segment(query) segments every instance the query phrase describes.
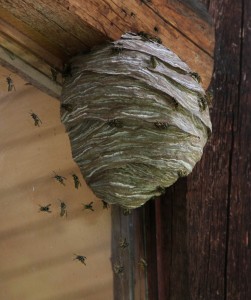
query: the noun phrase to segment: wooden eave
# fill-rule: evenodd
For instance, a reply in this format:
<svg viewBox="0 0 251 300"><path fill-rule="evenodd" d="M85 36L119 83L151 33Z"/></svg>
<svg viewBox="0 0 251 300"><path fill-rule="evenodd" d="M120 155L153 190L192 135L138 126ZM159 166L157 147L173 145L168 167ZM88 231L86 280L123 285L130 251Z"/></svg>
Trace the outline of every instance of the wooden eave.
<svg viewBox="0 0 251 300"><path fill-rule="evenodd" d="M111 40L119 39L122 34L128 31L138 32L142 31L160 38L163 44L174 52L196 72L200 74L204 88L208 87L211 79L213 68L214 32L210 19L203 5L193 0L184 1L146 0L133 0L129 1L113 0L59 0L55 1L47 0L0 0L0 63L15 72L40 89L56 98L60 97L62 81L61 73L64 65L72 56L89 51L92 47ZM53 81L51 69L58 71L57 81Z"/></svg>

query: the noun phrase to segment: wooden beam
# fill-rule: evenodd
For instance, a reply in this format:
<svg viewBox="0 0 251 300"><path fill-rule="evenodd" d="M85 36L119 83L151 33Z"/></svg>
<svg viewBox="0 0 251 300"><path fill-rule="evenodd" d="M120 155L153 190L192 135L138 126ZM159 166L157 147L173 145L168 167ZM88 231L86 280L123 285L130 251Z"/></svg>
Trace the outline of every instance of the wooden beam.
<svg viewBox="0 0 251 300"><path fill-rule="evenodd" d="M44 62L48 63L55 68L59 70L62 70L63 64L62 60L40 45L14 27L10 25L2 19L0 19L0 33L2 33L2 35L3 39L5 35L6 40L9 40L9 44L13 43L14 44L18 44L23 47L26 51L28 54L28 51L35 55L39 58L43 60ZM5 45L0 44L3 46Z"/></svg>
<svg viewBox="0 0 251 300"><path fill-rule="evenodd" d="M1 0L0 4L3 9L6 10L18 19L46 38L49 42L54 44L66 55L70 57L82 51L87 51L92 46L97 44L100 39L102 39L102 34L97 32L93 34L87 23L80 22L78 17L70 12L65 8L52 1L48 1L48 3L44 3L40 0L35 2L27 0L21 1L20 0L6 1Z"/></svg>
<svg viewBox="0 0 251 300"><path fill-rule="evenodd" d="M6 9L5 10L2 6L1 0L0 1L0 19L13 28L15 28L19 34L20 32L21 36L23 36L29 38L29 40L40 46L41 48L45 49L50 53L61 60L65 61L69 58L66 53L65 54L62 48L61 48L53 41L48 40L46 33L44 34L39 32L34 29L28 24L27 24L16 17ZM8 28L7 28L3 30L4 27L2 27L3 33L7 34L7 32Z"/></svg>
<svg viewBox="0 0 251 300"><path fill-rule="evenodd" d="M17 44L7 37L0 32L0 45L6 50L8 50L11 54L12 52L12 57L19 57L25 62L43 74L52 79L51 66L46 63L42 58L40 58L24 48L18 44ZM58 73L58 75L56 81L60 84L62 84L62 78L61 73Z"/></svg>
<svg viewBox="0 0 251 300"><path fill-rule="evenodd" d="M150 8L161 18L168 24L187 38L201 49L213 57L214 47L214 30L211 19L207 11L205 6L198 1L192 1L189 6L189 0L183 1L171 1L153 0L145 3ZM158 24L156 24L157 30L158 28Z"/></svg>
<svg viewBox="0 0 251 300"><path fill-rule="evenodd" d="M198 40L196 36L205 34L205 32L201 31L201 27L192 26L194 31L189 34L189 39L187 35L191 30L190 24L197 21L195 17L190 19L189 22L185 22L185 17L182 18L186 26L182 25L181 19L179 24L181 27L177 28L165 19L162 15L158 14L154 11L154 2L151 7L150 4L145 5L144 1L121 2L120 0L109 1L101 0L92 0L81 2L77 0L68 0L61 3L68 6L70 11L74 11L81 19L103 33L109 38L115 40L119 38L123 32L130 31L138 32L139 31L144 31L157 36L162 40L164 45L173 51L195 71L201 74L203 86L206 88L210 84L213 67L213 55L214 35L212 30L208 32L208 39L211 42L204 46L202 40ZM164 1L157 2L162 4L162 8L159 4L159 9L162 9ZM183 9L183 14L187 13L187 10ZM185 33L183 33L183 28L186 28ZM154 31L157 26L158 32ZM194 36L193 40L190 36ZM167 8L165 13L168 13Z"/></svg>
<svg viewBox="0 0 251 300"><path fill-rule="evenodd" d="M217 25L216 40L215 75L212 84L215 98L211 112L213 131L211 139L205 148L204 155L191 174L186 178L179 179L176 184L166 190L165 194L156 205L156 219L151 216L145 221L150 224L156 222L156 231L153 235L153 240L156 236L156 255L160 262L158 266L158 297L153 298L158 300L181 299L226 299L230 300L251 299L250 279L251 275L251 224L250 220L251 210L250 196L251 160L251 73L250 62L251 40L250 30L251 10L251 2L247 0L230 2L226 0L221 1L210 0L211 11Z"/></svg>
<svg viewBox="0 0 251 300"><path fill-rule="evenodd" d="M5 67L15 72L30 83L41 90L50 95L56 98L59 98L61 94L61 85L53 81L53 80L34 68L12 53L8 50L0 46L0 64Z"/></svg>
<svg viewBox="0 0 251 300"><path fill-rule="evenodd" d="M164 45L180 56L192 69L200 74L203 80L202 84L206 88L210 83L213 67L213 59L214 33L207 14L197 5L194 10L192 4L187 5L177 0L169 2L162 0L154 0L150 1L142 0L129 1L113 0L87 0L83 1L75 0L60 0L56 2L48 0L39 0L35 1L29 0L0 0L0 17L17 29L18 22L22 24L18 27L18 31L35 41L47 51L51 51L51 46L54 44L60 56L69 57L89 49L93 46L102 43L106 40L116 40L127 31L144 31L150 34L155 35L162 39ZM9 14L8 18L5 17Z"/></svg>

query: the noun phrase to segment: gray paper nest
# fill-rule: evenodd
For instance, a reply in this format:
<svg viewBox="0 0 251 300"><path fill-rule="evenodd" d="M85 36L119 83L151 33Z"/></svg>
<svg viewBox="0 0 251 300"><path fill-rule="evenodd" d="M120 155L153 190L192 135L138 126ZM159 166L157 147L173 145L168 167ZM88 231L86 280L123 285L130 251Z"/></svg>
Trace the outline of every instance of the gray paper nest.
<svg viewBox="0 0 251 300"><path fill-rule="evenodd" d="M204 90L198 82L196 74L171 51L153 40L131 33L126 33L119 40L103 46L87 54L75 57L71 61L71 75L66 78L62 94L61 116L69 135L74 159L80 168L87 183L98 197L111 204L117 204L126 208L135 208L140 206L150 199L163 193L165 188L173 184L178 178L189 174L202 155L204 146L211 131L211 124Z"/></svg>

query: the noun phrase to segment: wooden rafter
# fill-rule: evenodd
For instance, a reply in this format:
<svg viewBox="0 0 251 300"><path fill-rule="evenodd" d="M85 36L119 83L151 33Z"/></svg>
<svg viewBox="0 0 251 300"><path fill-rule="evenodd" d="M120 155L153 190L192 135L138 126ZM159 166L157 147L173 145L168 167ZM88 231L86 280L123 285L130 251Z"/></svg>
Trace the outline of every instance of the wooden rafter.
<svg viewBox="0 0 251 300"><path fill-rule="evenodd" d="M17 57L12 53L8 50L0 46L0 64L5 67L13 71L19 75L33 85L37 87L46 93L56 98L59 98L61 94L61 85L60 85L43 74L42 73L26 63L26 62Z"/></svg>

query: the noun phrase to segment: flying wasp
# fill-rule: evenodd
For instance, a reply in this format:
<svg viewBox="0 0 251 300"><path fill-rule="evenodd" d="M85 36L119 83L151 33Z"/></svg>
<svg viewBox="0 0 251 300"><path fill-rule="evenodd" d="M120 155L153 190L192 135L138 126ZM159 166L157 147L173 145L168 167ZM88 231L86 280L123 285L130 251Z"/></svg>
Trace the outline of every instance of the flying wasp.
<svg viewBox="0 0 251 300"><path fill-rule="evenodd" d="M126 239L127 238L122 239L124 238L120 238L119 245L120 248L123 249L127 248L129 245L129 244Z"/></svg>
<svg viewBox="0 0 251 300"><path fill-rule="evenodd" d="M181 170L177 172L179 178L184 177L188 175L188 172L185 170Z"/></svg>
<svg viewBox="0 0 251 300"><path fill-rule="evenodd" d="M147 267L147 263L145 259L141 258L140 259L140 260L138 264L139 264L141 268L146 269Z"/></svg>
<svg viewBox="0 0 251 300"><path fill-rule="evenodd" d="M107 123L110 127L122 128L123 126L123 122L121 120L117 119L110 119L112 120L108 120Z"/></svg>
<svg viewBox="0 0 251 300"><path fill-rule="evenodd" d="M123 44L121 43L115 43L117 44L113 44L112 48L110 49L112 49L112 53L117 54L119 54L123 51L124 47L123 49Z"/></svg>
<svg viewBox="0 0 251 300"><path fill-rule="evenodd" d="M157 66L157 61L155 57L153 56L151 56L150 59L151 65L154 70Z"/></svg>
<svg viewBox="0 0 251 300"><path fill-rule="evenodd" d="M38 205L40 206L39 212L42 211L42 212L46 212L50 213L53 211L50 211L50 208L51 204L49 204L45 206Z"/></svg>
<svg viewBox="0 0 251 300"><path fill-rule="evenodd" d="M8 85L8 92L12 91L13 89L15 91L16 90L15 87L14 83L11 77L10 78L10 74L7 78L6 76L6 80Z"/></svg>
<svg viewBox="0 0 251 300"><path fill-rule="evenodd" d="M201 83L201 78L199 74L195 72L190 72L189 75L195 80L199 83Z"/></svg>
<svg viewBox="0 0 251 300"><path fill-rule="evenodd" d="M133 212L129 209L125 209L127 208L123 209L123 212L122 212L124 216L127 216L131 214Z"/></svg>
<svg viewBox="0 0 251 300"><path fill-rule="evenodd" d="M145 32L141 31L137 34L140 36L141 36L141 38L145 41L155 42L159 44L162 44L162 40L159 38L155 36L153 36Z"/></svg>
<svg viewBox="0 0 251 300"><path fill-rule="evenodd" d="M30 115L34 121L34 125L40 127L40 124L42 124L42 122L40 118L39 119L38 115L33 112L30 112Z"/></svg>
<svg viewBox="0 0 251 300"><path fill-rule="evenodd" d="M81 184L77 175L75 174L72 175L74 182L75 187L77 190L80 185L81 187Z"/></svg>
<svg viewBox="0 0 251 300"><path fill-rule="evenodd" d="M113 269L114 269L114 273L120 275L124 273L124 266L120 264L116 263L115 262Z"/></svg>
<svg viewBox="0 0 251 300"><path fill-rule="evenodd" d="M94 211L93 206L93 202L88 203L90 204L83 204L82 202L83 207L84 206L83 210L89 210Z"/></svg>
<svg viewBox="0 0 251 300"><path fill-rule="evenodd" d="M213 92L211 91L207 91L206 94L206 100L209 107L212 107L213 99Z"/></svg>
<svg viewBox="0 0 251 300"><path fill-rule="evenodd" d="M199 104L200 111L204 111L207 107L207 105L208 105L206 96L200 96L198 100L198 104Z"/></svg>
<svg viewBox="0 0 251 300"><path fill-rule="evenodd" d="M164 122L154 122L154 126L159 129L161 130L166 129L169 127L168 123Z"/></svg>
<svg viewBox="0 0 251 300"><path fill-rule="evenodd" d="M66 178L60 175L59 175L54 171L53 171L55 175L56 176L51 177L53 178L59 182L61 184L65 186L64 180L66 180Z"/></svg>
<svg viewBox="0 0 251 300"><path fill-rule="evenodd" d="M65 202L62 202L59 198L60 204L60 216L63 217L65 215L67 218L67 210Z"/></svg>
<svg viewBox="0 0 251 300"><path fill-rule="evenodd" d="M85 256L74 254L76 257L72 260L77 260L84 264L85 265L86 265L85 261L87 258Z"/></svg>

